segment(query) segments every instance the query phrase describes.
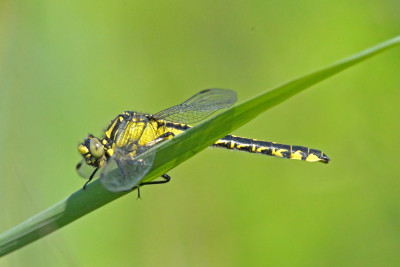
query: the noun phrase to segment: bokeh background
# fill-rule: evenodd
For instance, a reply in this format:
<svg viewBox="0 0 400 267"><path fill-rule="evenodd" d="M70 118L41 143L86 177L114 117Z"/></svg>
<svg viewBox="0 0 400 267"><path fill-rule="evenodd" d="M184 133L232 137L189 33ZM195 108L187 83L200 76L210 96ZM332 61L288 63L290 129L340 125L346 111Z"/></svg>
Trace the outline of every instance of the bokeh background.
<svg viewBox="0 0 400 267"><path fill-rule="evenodd" d="M308 73L400 33L400 2L396 0L280 1L252 1L0 1L0 232L5 231L80 189L84 182L75 172L75 165L80 159L76 146L89 132L99 136L112 118L124 110L155 112L178 103L205 88L228 88L237 90L240 102L294 78ZM395 266L400 264L400 177L399 152L400 48L380 55L314 87L265 113L238 130L233 134L320 149L333 159L329 165L307 163L209 148L171 171L172 182L166 185L142 188L142 200L136 201L136 192L117 200L76 221L62 229L1 259L2 266L217 266L271 265L280 266L355 266L378 265Z"/></svg>

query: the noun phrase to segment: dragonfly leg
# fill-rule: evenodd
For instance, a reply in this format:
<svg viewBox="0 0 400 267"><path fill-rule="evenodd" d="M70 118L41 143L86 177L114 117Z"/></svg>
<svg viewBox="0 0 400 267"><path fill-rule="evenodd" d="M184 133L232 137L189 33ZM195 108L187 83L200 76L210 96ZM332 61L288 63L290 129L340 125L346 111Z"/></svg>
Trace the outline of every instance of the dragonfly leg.
<svg viewBox="0 0 400 267"><path fill-rule="evenodd" d="M144 185L158 184L162 184L167 183L171 180L171 177L169 175L165 174L164 173L161 177L165 179L161 181L154 181L142 183L137 186L136 186L133 188L132 189L138 188L137 189L138 193L138 199L140 199L141 198L140 193L140 187Z"/></svg>
<svg viewBox="0 0 400 267"><path fill-rule="evenodd" d="M92 173L87 182L84 184L83 189L83 190L87 190L86 189L87 184L91 181L98 170L100 168L96 168Z"/></svg>

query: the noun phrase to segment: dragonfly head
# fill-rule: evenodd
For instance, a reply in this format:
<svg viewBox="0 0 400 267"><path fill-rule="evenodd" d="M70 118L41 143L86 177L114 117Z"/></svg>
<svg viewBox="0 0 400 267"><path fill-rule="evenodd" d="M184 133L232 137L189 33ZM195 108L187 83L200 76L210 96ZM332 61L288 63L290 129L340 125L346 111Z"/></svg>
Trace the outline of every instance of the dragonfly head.
<svg viewBox="0 0 400 267"><path fill-rule="evenodd" d="M85 159L87 164L92 166L95 167L101 167L105 164L106 156L105 151L107 151L107 141L103 139L99 139L90 134L83 140L85 141L78 146L78 150L84 158Z"/></svg>

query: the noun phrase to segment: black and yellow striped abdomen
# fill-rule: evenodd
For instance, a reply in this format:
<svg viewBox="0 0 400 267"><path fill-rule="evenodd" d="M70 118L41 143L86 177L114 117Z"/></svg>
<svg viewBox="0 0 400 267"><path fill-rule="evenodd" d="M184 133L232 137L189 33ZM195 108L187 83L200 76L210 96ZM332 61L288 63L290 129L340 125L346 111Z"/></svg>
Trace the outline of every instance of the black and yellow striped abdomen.
<svg viewBox="0 0 400 267"><path fill-rule="evenodd" d="M295 146L282 144L254 139L240 137L232 135L228 135L214 143L211 147L223 148L242 151L251 153L255 153L278 157L290 159L303 160L303 161L329 163L330 160L328 156L321 151L301 146ZM192 127L191 126L184 124L163 121L159 123L158 133L164 138L168 139Z"/></svg>
<svg viewBox="0 0 400 267"><path fill-rule="evenodd" d="M240 137L232 135L228 135L213 144L212 147L222 148L236 150L252 153L257 153L272 156L290 159L302 160L310 162L316 162L329 163L330 160L328 156L321 151L301 146L295 146L259 140Z"/></svg>

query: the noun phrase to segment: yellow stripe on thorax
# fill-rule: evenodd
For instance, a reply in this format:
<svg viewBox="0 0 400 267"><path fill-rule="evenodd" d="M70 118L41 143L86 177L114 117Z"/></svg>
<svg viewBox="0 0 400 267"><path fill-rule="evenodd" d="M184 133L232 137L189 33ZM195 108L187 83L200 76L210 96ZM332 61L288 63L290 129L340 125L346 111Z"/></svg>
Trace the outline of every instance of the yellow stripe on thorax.
<svg viewBox="0 0 400 267"><path fill-rule="evenodd" d="M124 146L128 143L130 142L139 140L138 145L142 146L146 145L148 142L152 141L156 138L154 130L154 128L150 126L150 123L146 124L146 122L142 121L138 121L134 117L131 122L130 120L126 125L125 132L120 135L117 140L115 140L116 145L120 147Z"/></svg>
<svg viewBox="0 0 400 267"><path fill-rule="evenodd" d="M140 146L144 146L148 143L155 140L158 137L157 132L157 122L153 121L149 121L151 122L148 122L144 130L144 132L142 128L142 134L140 138L139 143ZM142 127L146 124L142 123L144 125L140 127ZM142 124L140 123L139 123L140 125Z"/></svg>
<svg viewBox="0 0 400 267"><path fill-rule="evenodd" d="M121 122L123 119L120 115L118 118L114 120L113 124L109 126L107 131L105 133L106 137L109 138L111 137L111 134L118 120Z"/></svg>

